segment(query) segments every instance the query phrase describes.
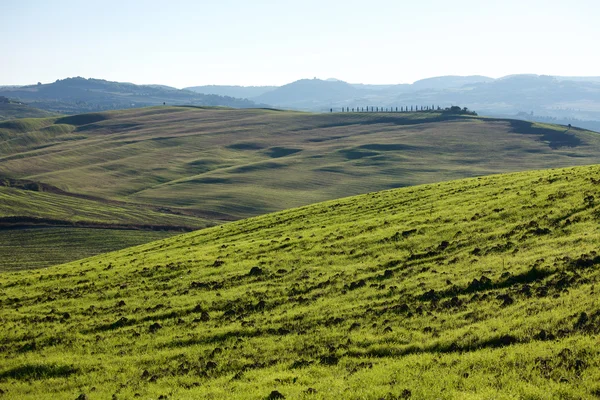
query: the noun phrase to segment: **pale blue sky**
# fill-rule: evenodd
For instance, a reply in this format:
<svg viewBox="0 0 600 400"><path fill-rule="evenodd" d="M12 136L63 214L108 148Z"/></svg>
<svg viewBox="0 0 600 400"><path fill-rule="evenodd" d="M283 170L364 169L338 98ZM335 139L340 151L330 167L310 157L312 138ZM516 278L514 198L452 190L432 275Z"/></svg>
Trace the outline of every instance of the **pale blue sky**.
<svg viewBox="0 0 600 400"><path fill-rule="evenodd" d="M600 74L600 54L597 49L600 36L600 0L528 0L478 1L466 0L284 1L257 0L253 1L226 0L214 1L162 0L134 1L0 0L0 84L48 83L71 75L137 83L157 83L180 87L209 84L279 85L303 78L335 78L358 83L408 83L431 76L480 74L495 77L518 73L529 73L579 76Z"/></svg>

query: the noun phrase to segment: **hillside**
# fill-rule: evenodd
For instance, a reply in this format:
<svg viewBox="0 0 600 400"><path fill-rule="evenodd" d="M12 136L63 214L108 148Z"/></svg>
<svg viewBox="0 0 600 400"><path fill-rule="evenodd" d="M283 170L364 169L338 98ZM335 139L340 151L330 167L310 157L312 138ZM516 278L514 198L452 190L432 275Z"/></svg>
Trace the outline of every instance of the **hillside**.
<svg viewBox="0 0 600 400"><path fill-rule="evenodd" d="M71 114L142 107L162 104L218 106L237 107L242 108L258 106L254 102L244 99L239 99L231 97L196 93L188 90L181 90L159 85L137 85L129 83L113 82L100 79L87 79L78 77L54 81L53 83L14 87L0 87L0 95L27 103L31 106L54 113Z"/></svg>
<svg viewBox="0 0 600 400"><path fill-rule="evenodd" d="M325 81L317 79L302 79L269 91L254 98L257 101L282 107L313 110L316 109L321 110L335 104L338 109L341 104L351 103L358 98L365 96L368 92L341 81Z"/></svg>
<svg viewBox="0 0 600 400"><path fill-rule="evenodd" d="M494 173L596 163L600 162L600 138L595 134L574 128L437 113L351 113L315 114L254 109L238 110L218 108L161 107L38 119L24 119L0 123L0 187L0 208L0 237L5 242L0 260L0 270L24 269L61 263L143 242L144 234L150 240L180 232L340 197L385 189ZM69 230L81 247L63 246L60 235ZM138 242L119 240L134 228ZM41 228L55 241L39 241ZM21 229L18 241L5 239L17 236L16 228ZM36 248L35 253L24 251L23 247Z"/></svg>
<svg viewBox="0 0 600 400"><path fill-rule="evenodd" d="M225 86L203 87L209 93L238 93L253 100L265 102L274 106L312 111L328 111L332 108L339 111L343 107L364 107L368 106L395 107L410 105L432 105L447 107L459 104L484 115L558 123L566 125L571 124L600 132L600 83L598 77L577 77L543 76L520 74L494 79L483 76L443 76L424 79L408 84L371 85L367 84L351 84L335 79L322 80L316 79L303 79L277 88L257 87L231 87ZM236 92L226 92L235 88Z"/></svg>
<svg viewBox="0 0 600 400"><path fill-rule="evenodd" d="M238 219L339 197L397 187L503 172L600 163L600 135L578 129L516 121L425 113L349 113L317 114L251 109L243 110L179 107L157 107L50 119L32 119L0 123L0 175L49 184L68 192L158 207L173 207L196 214L215 215L217 219Z"/></svg>
<svg viewBox="0 0 600 400"><path fill-rule="evenodd" d="M415 91L422 90L440 90L456 88L479 83L485 83L494 81L494 79L483 76L442 76L440 77L435 77L423 79L414 82L411 86L411 90Z"/></svg>
<svg viewBox="0 0 600 400"><path fill-rule="evenodd" d="M5 179L0 179L0 255L0 271L39 268L67 262L86 257L164 238L183 232L206 227L220 222L217 217L191 213L176 209L113 201L65 192L49 185L30 181Z"/></svg>
<svg viewBox="0 0 600 400"><path fill-rule="evenodd" d="M49 269L0 275L0 344L5 358L0 369L0 389L5 396L22 399L187 398L238 399L354 398L369 399L557 399L594 398L600 394L599 309L596 293L599 276L597 265L600 166L574 168L481 177L361 195L227 224Z"/></svg>
<svg viewBox="0 0 600 400"><path fill-rule="evenodd" d="M213 94L222 96L226 96L249 99L256 97L273 90L277 88L276 86L242 86L220 85L206 85L200 86L187 87L184 89L199 93L208 94Z"/></svg>
<svg viewBox="0 0 600 400"><path fill-rule="evenodd" d="M32 107L22 103L11 100L5 97L0 96L0 121L21 118L38 118L47 117L52 115L52 113Z"/></svg>

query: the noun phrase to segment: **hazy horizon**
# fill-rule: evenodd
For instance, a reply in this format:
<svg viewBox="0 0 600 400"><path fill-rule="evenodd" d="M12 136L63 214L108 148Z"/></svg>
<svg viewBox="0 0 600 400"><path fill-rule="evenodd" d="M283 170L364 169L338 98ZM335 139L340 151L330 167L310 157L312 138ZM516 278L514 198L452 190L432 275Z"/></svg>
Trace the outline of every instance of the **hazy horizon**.
<svg viewBox="0 0 600 400"><path fill-rule="evenodd" d="M228 86L251 87L276 87L281 86L301 80L306 79L318 79L324 81L333 79L351 84L360 85L387 85L412 84L418 81L428 79L450 77L459 77L476 76L474 75L447 75L431 76L424 77L411 82L389 82L373 83L361 81L349 82L333 77L326 78L322 77L302 77L280 85L273 84L257 85L249 85L225 83L220 83L192 84L179 87L175 86L167 85L161 82L149 82L115 81L113 82L128 83L144 86L151 85L157 85L170 86L177 89L183 89L188 87L201 86ZM13 86L25 86L36 85L38 82L44 84L50 84L60 80L72 78L97 79L101 80L112 81L99 76L79 76L60 77L54 80L46 82L40 82L40 81L24 83L6 83L0 82L0 87ZM499 79L511 76L549 76L545 75L532 73L519 73L504 76L494 77L487 75L479 75L494 79ZM571 75L567 76L563 75L552 75L553 77L566 78L573 78L577 79L584 78L589 78L600 79L600 75L585 75L577 76Z"/></svg>
<svg viewBox="0 0 600 400"><path fill-rule="evenodd" d="M179 88L204 85L279 86L302 78L339 79L350 83L383 84L411 83L424 78L452 75L481 75L495 78L528 72L540 75L571 76L598 76L599 55L593 51L592 40L600 35L600 28L594 18L600 11L600 4L591 0L576 0L569 2L531 0L527 2L508 0L498 5L472 0L445 1L433 0L423 4L385 0L373 5L353 0L322 3L315 0L288 2L226 0L216 3L196 2L189 0L174 1L167 6L157 0L120 2L113 0L91 5L69 0L50 2L33 0L26 3L0 4L0 50L5 56L0 75L1 85L20 85L51 82L69 77L78 76L141 84L161 84Z"/></svg>

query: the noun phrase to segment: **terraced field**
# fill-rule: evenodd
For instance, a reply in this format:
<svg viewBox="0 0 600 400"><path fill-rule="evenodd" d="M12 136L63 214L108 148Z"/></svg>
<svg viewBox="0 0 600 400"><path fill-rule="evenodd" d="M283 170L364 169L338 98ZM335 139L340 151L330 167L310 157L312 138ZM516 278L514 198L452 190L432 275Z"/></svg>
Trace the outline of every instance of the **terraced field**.
<svg viewBox="0 0 600 400"><path fill-rule="evenodd" d="M600 166L588 166L482 177L365 194L234 222L51 268L0 275L0 393L9 398L32 399L118 398L227 399L586 399L600 396L600 306L597 295L599 274Z"/></svg>

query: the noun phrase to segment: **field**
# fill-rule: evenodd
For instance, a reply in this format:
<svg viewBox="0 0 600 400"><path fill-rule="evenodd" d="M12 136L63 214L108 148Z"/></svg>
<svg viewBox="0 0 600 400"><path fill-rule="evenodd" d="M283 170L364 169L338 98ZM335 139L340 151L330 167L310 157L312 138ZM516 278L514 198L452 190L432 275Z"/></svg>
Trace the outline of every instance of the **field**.
<svg viewBox="0 0 600 400"><path fill-rule="evenodd" d="M136 243L141 243L145 231L149 241L156 239L156 230L179 232L346 196L386 189L496 173L600 163L600 135L580 129L518 121L429 113L342 113L316 114L274 110L179 107L152 107L63 117L29 118L0 122L0 228L54 226L62 229L85 228L74 235L86 235L85 245L76 250L57 241L36 247L35 260L47 259L47 263L35 262L17 248L4 244L5 254L14 254L10 261L0 257L0 270L50 265L119 248L119 240L102 241L105 236L123 237L122 229L136 229ZM56 258L58 246L62 249L61 258ZM103 229L95 234L89 228Z"/></svg>
<svg viewBox="0 0 600 400"><path fill-rule="evenodd" d="M216 221L170 209L79 196L59 191L47 185L7 180L0 182L0 271L37 268L58 264L163 238L183 232L215 225ZM1 186L10 183L14 186Z"/></svg>
<svg viewBox="0 0 600 400"><path fill-rule="evenodd" d="M69 192L95 196L101 198L166 207L175 207L194 212L216 213L222 219L237 219L372 191L496 173L600 163L600 135L582 130L517 121L440 115L435 113L391 114L347 113L317 114L268 110L242 110L182 107L157 107L47 119L27 119L0 123L0 175L50 184Z"/></svg>
<svg viewBox="0 0 600 400"><path fill-rule="evenodd" d="M33 399L117 398L228 399L586 399L600 396L600 306L597 295L599 275L600 166L589 166L473 178L360 195L234 222L51 268L0 274L0 391L6 398Z"/></svg>
<svg viewBox="0 0 600 400"><path fill-rule="evenodd" d="M157 240L176 235L177 231L163 231L72 227L48 227L4 229L0 230L0 271L7 271L26 270L60 264L79 259Z"/></svg>
<svg viewBox="0 0 600 400"><path fill-rule="evenodd" d="M13 119L20 118L39 118L51 116L55 113L49 112L39 109L28 106L28 105L11 102L7 102L7 101L0 98L0 121Z"/></svg>

